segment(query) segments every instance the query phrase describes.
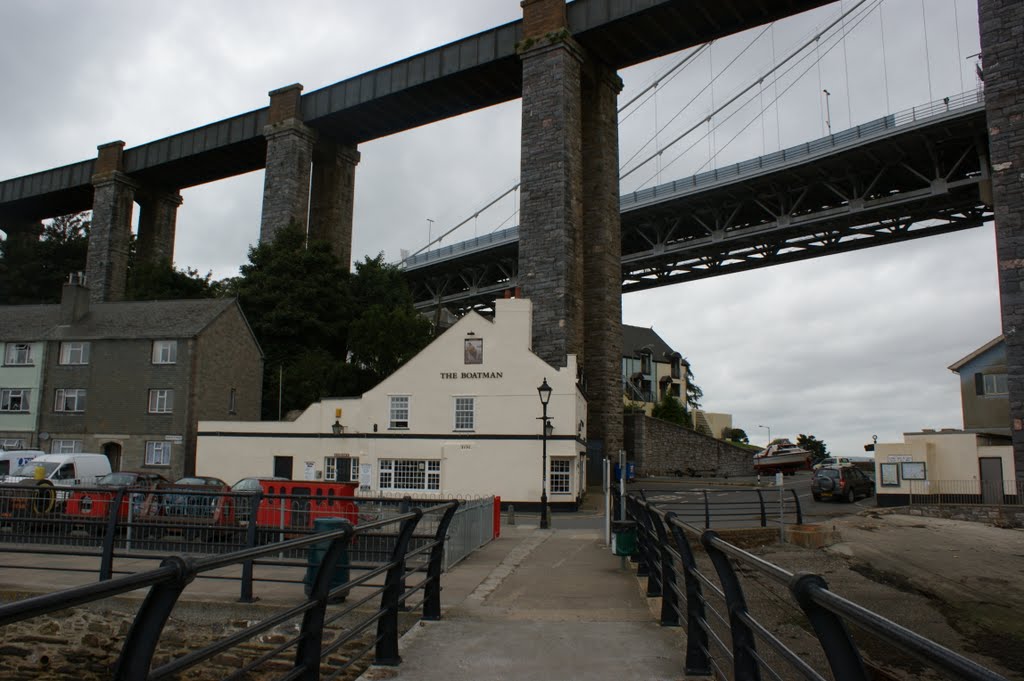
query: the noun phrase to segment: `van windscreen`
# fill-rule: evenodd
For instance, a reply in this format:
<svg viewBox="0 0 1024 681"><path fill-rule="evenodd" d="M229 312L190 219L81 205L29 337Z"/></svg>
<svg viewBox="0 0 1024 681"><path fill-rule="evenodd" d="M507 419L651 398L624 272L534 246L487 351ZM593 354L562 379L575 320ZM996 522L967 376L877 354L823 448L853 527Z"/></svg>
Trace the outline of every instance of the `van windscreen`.
<svg viewBox="0 0 1024 681"><path fill-rule="evenodd" d="M31 461L16 468L11 476L24 477L34 477L36 468L43 467L45 472L43 477L49 477L52 472L60 465L56 462L41 462Z"/></svg>

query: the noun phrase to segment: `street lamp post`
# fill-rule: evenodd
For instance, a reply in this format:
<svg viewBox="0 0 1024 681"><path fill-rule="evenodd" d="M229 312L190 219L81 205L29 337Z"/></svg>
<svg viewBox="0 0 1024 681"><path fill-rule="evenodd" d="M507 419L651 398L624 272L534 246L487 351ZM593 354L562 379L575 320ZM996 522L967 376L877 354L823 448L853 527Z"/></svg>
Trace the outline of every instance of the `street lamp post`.
<svg viewBox="0 0 1024 681"><path fill-rule="evenodd" d="M538 420L542 420L542 480L541 503L540 529L549 529L547 490L547 440L549 433L549 418L547 414L547 409L552 393L552 389L547 383L545 377L541 386L537 388L543 410L542 415Z"/></svg>
<svg viewBox="0 0 1024 681"><path fill-rule="evenodd" d="M767 426L758 424L757 428L758 427L761 428L765 428L768 432L768 445L770 445L772 441L771 438L771 433L770 426Z"/></svg>

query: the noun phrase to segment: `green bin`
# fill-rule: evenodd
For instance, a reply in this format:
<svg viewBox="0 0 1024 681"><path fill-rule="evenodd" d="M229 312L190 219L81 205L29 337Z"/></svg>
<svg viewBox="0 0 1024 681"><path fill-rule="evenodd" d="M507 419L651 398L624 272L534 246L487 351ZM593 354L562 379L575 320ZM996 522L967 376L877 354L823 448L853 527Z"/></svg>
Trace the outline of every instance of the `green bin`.
<svg viewBox="0 0 1024 681"><path fill-rule="evenodd" d="M621 556L631 556L636 553L637 541L637 535L636 522L631 520L612 520L611 524L612 538L612 551L614 555Z"/></svg>
<svg viewBox="0 0 1024 681"><path fill-rule="evenodd" d="M316 574L330 545L331 541L320 541L309 546L308 553L308 566L303 580L306 596L310 597ZM341 555L330 582L330 588L333 589L349 581L350 575L350 563L348 551L344 550ZM335 517L315 518L313 525L314 534L338 530L351 525L350 521L344 518ZM344 601L348 592L344 592L331 600L334 602Z"/></svg>

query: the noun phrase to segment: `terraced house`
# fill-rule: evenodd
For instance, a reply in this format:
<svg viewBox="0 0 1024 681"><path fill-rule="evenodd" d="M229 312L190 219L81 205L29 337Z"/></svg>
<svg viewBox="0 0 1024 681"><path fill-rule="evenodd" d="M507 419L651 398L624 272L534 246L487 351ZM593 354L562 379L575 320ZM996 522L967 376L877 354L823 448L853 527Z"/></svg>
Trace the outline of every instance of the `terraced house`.
<svg viewBox="0 0 1024 681"><path fill-rule="evenodd" d="M106 453L114 470L155 469L171 479L194 472L196 425L199 419L248 420L259 418L262 380L262 352L235 299L90 303L88 289L80 279L73 278L64 287L61 304L0 306L0 341L4 362L0 372L0 443L7 448L38 448L52 453L93 452Z"/></svg>

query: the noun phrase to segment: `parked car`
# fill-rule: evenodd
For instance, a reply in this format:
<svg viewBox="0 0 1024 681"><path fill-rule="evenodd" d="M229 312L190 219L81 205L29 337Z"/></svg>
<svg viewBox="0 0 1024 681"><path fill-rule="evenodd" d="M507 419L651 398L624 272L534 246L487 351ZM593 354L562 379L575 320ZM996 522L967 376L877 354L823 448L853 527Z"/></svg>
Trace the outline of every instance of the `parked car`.
<svg viewBox="0 0 1024 681"><path fill-rule="evenodd" d="M186 518L190 521L220 524L226 499L222 494L230 490L226 482L218 478L205 476L186 476L175 481L160 492L162 511L163 516L174 516Z"/></svg>
<svg viewBox="0 0 1024 681"><path fill-rule="evenodd" d="M813 470L817 471L822 468L830 466L851 466L853 465L850 459L846 457L827 457L813 465Z"/></svg>
<svg viewBox="0 0 1024 681"><path fill-rule="evenodd" d="M169 481L159 473L148 471L119 471L107 474L98 480L95 489L82 490L73 492L67 501L65 512L69 517L84 520L96 520L105 519L109 512L109 504L114 500L119 489L125 488L130 492L124 495L118 514L120 520L128 519L130 506L135 518L157 511L155 500L150 492L168 485Z"/></svg>
<svg viewBox="0 0 1024 681"><path fill-rule="evenodd" d="M819 469L814 473L811 483L812 496L815 501L830 499L844 500L851 503L860 497L872 497L875 492L875 482L862 471L850 465L831 465Z"/></svg>

